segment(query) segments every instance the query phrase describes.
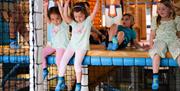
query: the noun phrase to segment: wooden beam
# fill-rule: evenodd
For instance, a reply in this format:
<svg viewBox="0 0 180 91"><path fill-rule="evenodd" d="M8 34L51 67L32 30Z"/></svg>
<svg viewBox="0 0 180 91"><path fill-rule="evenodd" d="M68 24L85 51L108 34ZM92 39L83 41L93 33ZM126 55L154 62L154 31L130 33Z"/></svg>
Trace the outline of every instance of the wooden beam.
<svg viewBox="0 0 180 91"><path fill-rule="evenodd" d="M148 51L137 49L132 48L128 48L120 50L114 51L105 50L105 47L101 45L91 45L91 51L90 49L87 53L87 56L96 56L111 57L122 57L126 58L126 57L130 58L128 57L132 58L130 57L135 58L145 58L149 57ZM171 58L172 57L170 53L168 52L166 55L167 58Z"/></svg>
<svg viewBox="0 0 180 91"><path fill-rule="evenodd" d="M148 51L137 49L131 48L121 49L123 50L112 51L106 50L104 46L102 45L91 45L91 49L87 52L87 56L93 56L108 57L122 57L126 58L126 57L130 58L128 57L133 58L148 58L149 56ZM28 57L29 53L29 48L23 48L15 50L16 49L12 49L7 46L4 47L0 46L1 50L0 51L0 55L18 55L16 56L21 55L27 55ZM171 54L168 51L166 54L167 59L168 58L172 58Z"/></svg>

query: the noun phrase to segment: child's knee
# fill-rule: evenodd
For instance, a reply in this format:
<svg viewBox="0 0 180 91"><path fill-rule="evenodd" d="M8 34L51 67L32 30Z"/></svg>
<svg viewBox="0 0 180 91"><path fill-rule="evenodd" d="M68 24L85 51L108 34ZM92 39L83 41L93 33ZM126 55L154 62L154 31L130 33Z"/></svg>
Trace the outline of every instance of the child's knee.
<svg viewBox="0 0 180 91"><path fill-rule="evenodd" d="M124 32L118 32L118 35L117 33L118 38L124 38Z"/></svg>

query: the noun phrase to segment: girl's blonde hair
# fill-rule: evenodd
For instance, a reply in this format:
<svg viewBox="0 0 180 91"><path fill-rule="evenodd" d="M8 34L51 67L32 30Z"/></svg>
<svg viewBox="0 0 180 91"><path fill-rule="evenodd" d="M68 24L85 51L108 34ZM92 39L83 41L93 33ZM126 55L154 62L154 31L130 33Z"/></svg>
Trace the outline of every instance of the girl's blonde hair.
<svg viewBox="0 0 180 91"><path fill-rule="evenodd" d="M162 0L158 3L162 3L163 4L171 10L170 13L170 17L169 18L175 19L175 15L176 17L175 12L173 6L170 0ZM156 21L157 23L157 27L160 25L161 17L158 13L158 15Z"/></svg>
<svg viewBox="0 0 180 91"><path fill-rule="evenodd" d="M127 16L130 18L131 24L130 28L133 28L134 23L135 25L134 16L128 13L122 15L124 16L122 17Z"/></svg>

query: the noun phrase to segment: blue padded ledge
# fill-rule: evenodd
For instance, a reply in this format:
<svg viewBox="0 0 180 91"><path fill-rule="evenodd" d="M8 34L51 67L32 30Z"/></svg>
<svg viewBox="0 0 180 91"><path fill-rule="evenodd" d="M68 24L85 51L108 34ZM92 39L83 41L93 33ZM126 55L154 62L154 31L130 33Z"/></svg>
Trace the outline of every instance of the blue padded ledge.
<svg viewBox="0 0 180 91"><path fill-rule="evenodd" d="M135 65L134 58L123 58L124 60L124 66L134 66Z"/></svg>
<svg viewBox="0 0 180 91"><path fill-rule="evenodd" d="M146 59L144 58L135 58L135 65L138 66L142 66L146 65Z"/></svg>
<svg viewBox="0 0 180 91"><path fill-rule="evenodd" d="M112 58L108 57L101 57L101 59L102 65L107 66L112 66L113 64Z"/></svg>
<svg viewBox="0 0 180 91"><path fill-rule="evenodd" d="M112 58L113 64L113 65L118 66L123 66L124 64L123 62L123 58Z"/></svg>
<svg viewBox="0 0 180 91"><path fill-rule="evenodd" d="M169 64L167 64L174 67L178 67L177 61L173 60L175 59L169 58Z"/></svg>
<svg viewBox="0 0 180 91"><path fill-rule="evenodd" d="M90 65L99 66L97 65L102 65L101 62L101 61L100 57L91 57L90 63L91 61Z"/></svg>
<svg viewBox="0 0 180 91"><path fill-rule="evenodd" d="M111 57L107 57L91 56L85 56L85 57L82 64L84 65L99 66L152 66L152 62L151 58L127 58ZM14 56L16 55L11 56L1 55L0 58L0 63L24 63L29 64L29 56ZM171 58L163 58L161 61L160 66L167 66L174 67L178 67L178 65L176 61ZM46 63L50 64L48 65L55 64L55 56L48 56L47 60L49 61ZM73 56L69 63L69 65L73 65L74 63L74 58Z"/></svg>
<svg viewBox="0 0 180 91"><path fill-rule="evenodd" d="M145 60L147 66L152 66L152 62L151 58L146 58L146 62Z"/></svg>
<svg viewBox="0 0 180 91"><path fill-rule="evenodd" d="M5 56L0 56L0 63L24 63L29 64L29 56L14 56L16 55L12 56L8 56L4 55Z"/></svg>

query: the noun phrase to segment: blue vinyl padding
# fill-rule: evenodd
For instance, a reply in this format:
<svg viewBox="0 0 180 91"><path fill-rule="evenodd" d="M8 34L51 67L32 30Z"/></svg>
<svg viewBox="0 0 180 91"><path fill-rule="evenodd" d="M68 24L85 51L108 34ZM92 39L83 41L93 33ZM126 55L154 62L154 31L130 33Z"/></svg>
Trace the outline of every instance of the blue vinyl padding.
<svg viewBox="0 0 180 91"><path fill-rule="evenodd" d="M113 65L118 66L123 66L123 58L112 58L113 64Z"/></svg>
<svg viewBox="0 0 180 91"><path fill-rule="evenodd" d="M14 55L12 56L2 55L4 56L0 56L0 63L26 63L27 64L28 63L29 65L29 56L18 56Z"/></svg>
<svg viewBox="0 0 180 91"><path fill-rule="evenodd" d="M151 58L125 58L111 57L107 57L91 56L85 56L83 63L83 65L100 66L152 66L152 62ZM24 63L29 64L29 56L19 56L13 55L15 56L10 56L2 55L4 56L0 56L0 63ZM178 66L178 65L176 61L171 58L163 58L161 61L160 65L163 66L179 67ZM55 64L55 58L54 56L50 56L47 58L48 62L47 62L49 65L54 64ZM74 63L74 58L72 58L69 63L69 65L73 65Z"/></svg>

